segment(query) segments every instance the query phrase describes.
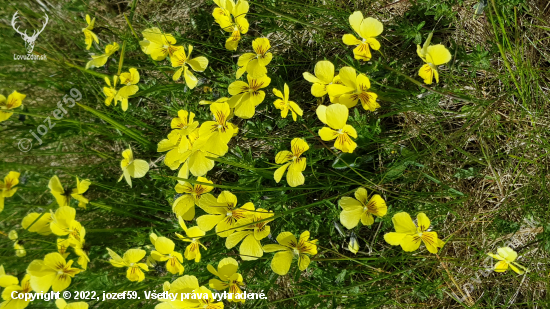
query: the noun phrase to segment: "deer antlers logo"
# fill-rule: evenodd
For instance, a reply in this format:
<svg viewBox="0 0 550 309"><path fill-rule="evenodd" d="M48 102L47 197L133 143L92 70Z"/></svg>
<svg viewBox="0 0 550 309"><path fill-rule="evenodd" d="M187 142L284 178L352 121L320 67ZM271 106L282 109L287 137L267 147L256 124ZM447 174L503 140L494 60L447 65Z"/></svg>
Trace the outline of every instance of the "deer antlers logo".
<svg viewBox="0 0 550 309"><path fill-rule="evenodd" d="M26 33L26 29L25 32L23 32L19 31L19 27L16 28L16 24L18 16L18 11L16 11L12 19L11 24L15 31L20 34L25 42L25 46L29 55L30 54L32 53L34 48L35 42L37 38L47 25L49 19L47 14L45 14L45 21L43 24L42 29L38 31L34 30L32 35L30 36L29 37Z"/></svg>

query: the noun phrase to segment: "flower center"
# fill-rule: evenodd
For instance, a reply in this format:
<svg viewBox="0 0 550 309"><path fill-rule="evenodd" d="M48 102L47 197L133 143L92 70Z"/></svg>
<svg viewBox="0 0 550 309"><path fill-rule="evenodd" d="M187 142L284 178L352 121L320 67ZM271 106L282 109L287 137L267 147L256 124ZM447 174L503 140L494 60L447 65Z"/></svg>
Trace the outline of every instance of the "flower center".
<svg viewBox="0 0 550 309"><path fill-rule="evenodd" d="M233 212L232 211L228 211L226 215L229 217L233 215Z"/></svg>
<svg viewBox="0 0 550 309"><path fill-rule="evenodd" d="M135 263L130 263L130 267L133 267Z"/></svg>
<svg viewBox="0 0 550 309"><path fill-rule="evenodd" d="M296 256L298 256L300 253L298 249L296 248L293 249L293 254Z"/></svg>

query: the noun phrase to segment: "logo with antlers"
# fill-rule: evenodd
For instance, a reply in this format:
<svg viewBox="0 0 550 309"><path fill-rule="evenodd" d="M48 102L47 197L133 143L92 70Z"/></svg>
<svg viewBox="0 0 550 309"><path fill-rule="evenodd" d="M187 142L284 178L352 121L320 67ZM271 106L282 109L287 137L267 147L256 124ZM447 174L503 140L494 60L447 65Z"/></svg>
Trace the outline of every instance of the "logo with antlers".
<svg viewBox="0 0 550 309"><path fill-rule="evenodd" d="M25 46L29 55L30 54L32 53L34 48L35 42L37 38L47 25L49 19L47 14L45 14L45 21L43 24L42 29L38 31L34 30L32 35L30 36L26 34L26 29L24 33L19 31L19 27L16 28L16 24L18 16L18 11L16 11L12 19L11 24L15 31L20 34L25 42Z"/></svg>

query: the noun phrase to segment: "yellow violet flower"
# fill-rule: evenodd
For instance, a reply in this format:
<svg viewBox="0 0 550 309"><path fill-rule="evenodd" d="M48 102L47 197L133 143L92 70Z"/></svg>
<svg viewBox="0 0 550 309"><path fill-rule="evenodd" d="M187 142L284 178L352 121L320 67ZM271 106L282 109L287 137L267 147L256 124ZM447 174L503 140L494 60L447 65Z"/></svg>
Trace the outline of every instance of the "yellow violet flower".
<svg viewBox="0 0 550 309"><path fill-rule="evenodd" d="M218 264L217 271L213 266L209 264L207 266L208 271L220 279L209 279L209 286L214 289L220 291L224 290L229 288L229 293L233 293L233 298L226 299L230 302L245 302L245 300L242 296L238 299L234 296L238 294L242 295L243 293L240 286L243 286L243 278L241 274L237 273L238 267L238 263L234 258L229 257L221 260Z"/></svg>
<svg viewBox="0 0 550 309"><path fill-rule="evenodd" d="M359 36L361 39L356 38L353 34L345 34L343 37L344 44L348 45L357 46L353 51L355 59L366 61L369 61L372 57L370 49L379 50L380 46L379 41L375 38L383 32L383 24L379 21L371 17L363 18L363 14L359 11L355 11L349 18L349 21L352 28Z"/></svg>
<svg viewBox="0 0 550 309"><path fill-rule="evenodd" d="M139 159L134 159L132 149L130 148L123 151L122 155L124 159L121 162L121 166L123 173L119 179L119 182L124 178L131 188L132 186L132 182L131 178L141 178L145 176L149 169L149 165L146 161Z"/></svg>
<svg viewBox="0 0 550 309"><path fill-rule="evenodd" d="M90 202L83 195L88 189L91 183L88 179L80 181L78 177L76 178L77 182L77 187L69 191L69 189L64 189L57 175L54 175L50 180L48 186L52 194L55 198L59 206L59 207L70 206L71 197L79 201L79 207L86 209L86 205Z"/></svg>
<svg viewBox="0 0 550 309"><path fill-rule="evenodd" d="M317 62L314 68L315 75L308 72L303 72L303 78L312 83L311 94L316 97L322 97L328 93L327 86L333 84L342 84L339 75L335 75L335 69L333 64L329 61L324 60ZM338 98L329 95L330 101L333 103L338 103Z"/></svg>
<svg viewBox="0 0 550 309"><path fill-rule="evenodd" d="M224 191L216 198L211 194L204 194L199 201L199 207L208 213L197 218L197 224L204 232L209 231L215 227L217 235L221 237L227 237L234 232L238 220L252 216L254 209L254 205L250 202L245 204L241 207L237 209L237 197L229 191Z"/></svg>
<svg viewBox="0 0 550 309"><path fill-rule="evenodd" d="M287 183L292 187L303 185L305 181L305 179L302 173L306 167L306 158L301 156L304 152L308 150L309 146L306 141L300 138L294 138L291 142L291 151L284 150L276 154L275 160L277 164L287 163L277 169L274 174L274 179L278 184L288 167L287 179ZM289 161L292 162L285 163Z"/></svg>
<svg viewBox="0 0 550 309"><path fill-rule="evenodd" d="M329 126L330 127L324 127L317 132L323 141L328 141L336 139L334 146L335 148L347 153L352 153L355 149L357 145L350 137L357 138L357 131L350 125L346 124L349 113L348 109L345 105L339 104L333 104L329 106L320 105L317 109L316 113L320 121Z"/></svg>
<svg viewBox="0 0 550 309"><path fill-rule="evenodd" d="M14 109L22 105L22 100L26 98L26 95L16 92L18 91L14 91L8 96L7 100L6 97L0 94L0 122L2 122L10 118L13 114L13 113L8 111Z"/></svg>
<svg viewBox="0 0 550 309"><path fill-rule="evenodd" d="M52 222L50 224L50 228L53 234L60 236L66 236L68 235L71 242L81 242L85 237L86 232L84 227L79 222L75 220L76 211L73 207L64 206L57 209L55 213L50 209Z"/></svg>
<svg viewBox="0 0 550 309"><path fill-rule="evenodd" d="M69 286L73 277L82 271L80 269L72 267L73 262L72 260L66 261L61 254L54 252L46 255L43 260L35 260L30 263L27 269L27 273L31 275L31 279L30 281L32 289L35 291L47 292L51 287L54 292L64 291Z"/></svg>
<svg viewBox="0 0 550 309"><path fill-rule="evenodd" d="M368 197L367 190L361 187L356 190L355 195L355 199L351 197L343 197L338 201L343 210L340 214L340 223L348 229L352 229L356 227L360 220L364 225L369 226L374 223L374 215L378 217L382 217L386 215L387 211L387 207L385 201L380 195L376 194L371 197L369 201Z"/></svg>
<svg viewBox="0 0 550 309"><path fill-rule="evenodd" d="M87 270L87 266L90 261L90 260L87 254L84 250L83 247L85 243L85 242L84 238L79 242L73 242L72 244L75 254L78 256L77 263L83 270Z"/></svg>
<svg viewBox="0 0 550 309"><path fill-rule="evenodd" d="M3 265L0 265L0 287L6 288L7 287L13 285L18 285L19 281L18 281L17 277L10 275L6 275ZM1 309L1 305L0 307Z"/></svg>
<svg viewBox="0 0 550 309"><path fill-rule="evenodd" d="M187 260L192 260L194 259L196 263L200 262L201 256L200 249L201 245L206 251L208 249L200 242L200 238L204 236L206 233L197 226L192 227L188 229L186 226L184 221L182 217L178 217L178 221L180 225L185 232L187 236L182 236L181 234L175 233L177 237L181 240L187 242L191 242L186 248L184 255Z"/></svg>
<svg viewBox="0 0 550 309"><path fill-rule="evenodd" d="M289 111L291 111L293 120L296 121L297 119L297 115L302 116L303 112L301 108L294 102L289 100L289 88L285 82L284 87L284 96L280 90L273 88L274 95L280 98L276 100L273 104L277 109L281 110L281 117L286 118Z"/></svg>
<svg viewBox="0 0 550 309"><path fill-rule="evenodd" d="M495 259L499 260L499 262L495 264L494 271L497 272L505 272L509 267L515 272L520 275L522 275L528 269L514 261L517 259L517 252L512 249L513 248L507 247L502 247L497 249L497 254L488 253L489 256Z"/></svg>
<svg viewBox="0 0 550 309"><path fill-rule="evenodd" d="M183 165L178 173L179 178L189 179L189 172L191 172L194 176L199 177L203 176L210 170L214 167L214 161L206 156L216 158L220 156L215 153L204 151L206 150L199 148L205 145L203 143L199 144L198 139L200 138L199 133L199 128L190 134L189 139L190 145L188 150L177 159L175 165L179 166L179 164L183 163Z"/></svg>
<svg viewBox="0 0 550 309"><path fill-rule="evenodd" d="M211 113L213 114L215 121L207 121L202 124L199 133L200 138L197 142L198 147L207 153L214 154L221 156L225 155L228 150L228 143L234 134L236 126L227 121L231 113L230 108L228 103L212 103L210 106Z"/></svg>
<svg viewBox="0 0 550 309"><path fill-rule="evenodd" d="M274 212L259 208L254 211L252 202L248 205L251 207L252 215L239 220L236 224L236 226L241 226L237 230L226 238L226 248L230 249L236 246L240 242L242 241L239 250L240 255L243 260L256 260L264 255L260 241L269 235L270 231L270 226L266 225L274 219L267 219L274 216Z"/></svg>
<svg viewBox="0 0 550 309"><path fill-rule="evenodd" d="M173 118L171 122L171 128L173 129L165 139L159 142L157 150L159 152L164 152L168 151L168 154L165 156L164 163L173 170L177 169L182 163L186 161L191 154L192 146L197 138L198 140L198 131L199 122L194 120L195 114L184 110L178 110L178 118Z"/></svg>
<svg viewBox="0 0 550 309"><path fill-rule="evenodd" d="M214 9L212 15L223 30L232 34L226 41L225 48L229 50L236 50L242 34L246 34L249 28L249 24L246 18L246 14L248 13L249 7L248 1L244 0L240 0L235 3L233 0L213 0L219 7Z"/></svg>
<svg viewBox="0 0 550 309"><path fill-rule="evenodd" d="M85 302L74 302L67 304L67 303L63 298L59 298L55 300L55 303L58 309L88 309L89 305Z"/></svg>
<svg viewBox="0 0 550 309"><path fill-rule="evenodd" d="M338 97L338 102L349 108L353 107L360 101L364 109L373 111L381 106L376 102L377 94L368 91L371 86L370 81L366 75L362 74L357 75L355 69L350 67L342 67L339 72L339 78L342 83L340 84L332 84L327 86L327 91L331 97Z"/></svg>
<svg viewBox="0 0 550 309"><path fill-rule="evenodd" d="M422 242L425 244L429 252L435 254L438 252L438 248L443 248L444 242L438 238L437 232L428 231L430 225L430 221L424 213L419 213L417 216L417 220L418 228L415 224L408 213L404 212L400 212L393 216L392 220L396 232L391 232L384 235L385 241L391 245L400 245L404 251L411 252L417 250Z"/></svg>
<svg viewBox="0 0 550 309"><path fill-rule="evenodd" d="M118 91L115 97L115 104L116 106L118 101L121 101L121 107L123 111L126 111L128 107L128 98L132 95L136 94L140 88L135 85L139 82L140 78L139 72L134 68L130 68L129 72L125 72L120 74L120 84L123 85Z"/></svg>
<svg viewBox="0 0 550 309"><path fill-rule="evenodd" d="M175 251L175 243L171 240L165 237L157 237L157 235L151 232L150 237L151 243L155 246L155 250L151 252L151 256L155 261L162 262L166 261L166 270L172 274L176 274L182 275L184 271L184 266L182 265L183 257L181 253Z"/></svg>
<svg viewBox="0 0 550 309"><path fill-rule="evenodd" d="M93 55L91 56L92 60L88 61L85 68L87 69L96 67L100 67L106 64L107 61L110 56L116 52L119 48L119 47L118 43L114 42L114 43L107 45L105 49L105 53L101 55Z"/></svg>
<svg viewBox="0 0 550 309"><path fill-rule="evenodd" d="M228 101L229 106L235 109L234 112L236 116L244 119L248 119L254 116L256 106L262 103L265 98L265 92L259 89L269 86L271 79L266 75L256 79L251 77L250 75L247 75L247 79L248 83L243 81L236 81L230 84L228 88L228 93L233 96Z"/></svg>
<svg viewBox="0 0 550 309"><path fill-rule="evenodd" d="M56 243L57 245L58 252L66 259L69 255L68 249L71 245L71 241L67 238L58 238Z"/></svg>
<svg viewBox="0 0 550 309"><path fill-rule="evenodd" d="M11 230L8 234L8 238L13 241L14 241L13 248L14 246L15 253L17 257L22 257L26 256L26 251L23 245L22 246L18 240L18 234L15 230Z"/></svg>
<svg viewBox="0 0 550 309"><path fill-rule="evenodd" d="M52 220L51 213L47 212L42 214L36 213L30 213L24 217L21 223L22 227L30 232L34 232L44 236L50 235L52 232L50 228L50 224Z"/></svg>
<svg viewBox="0 0 550 309"><path fill-rule="evenodd" d="M118 92L116 89L117 84L119 79L118 80L118 76L114 75L116 76L113 76L113 84L111 85L110 79L106 76L104 79L108 87L103 87L103 92L106 97L105 101L104 102L106 106L110 106L110 105L114 99L115 99ZM115 106L117 103L117 101L115 101Z"/></svg>
<svg viewBox="0 0 550 309"><path fill-rule="evenodd" d="M172 129L176 129L183 130L182 133L184 135L188 135L193 131L199 126L199 122L198 121L194 121L195 114L193 112L189 112L186 110L179 110L178 113L178 117L172 119L171 122L171 127Z"/></svg>
<svg viewBox="0 0 550 309"><path fill-rule="evenodd" d="M86 50L89 50L91 46L93 41L95 41L97 45L99 42L97 35L93 32L92 31L94 27L95 21L95 16L92 20L88 14L86 14L86 17L87 27L82 29L83 32L85 37Z"/></svg>
<svg viewBox="0 0 550 309"><path fill-rule="evenodd" d="M267 74L266 66L271 62L272 58L272 53L268 52L271 46L269 40L266 38L257 38L252 42L252 46L255 53L245 53L239 57L237 65L241 68L239 68L236 73L236 78L238 79L246 72L253 78L259 78Z"/></svg>
<svg viewBox="0 0 550 309"><path fill-rule="evenodd" d="M356 254L359 250L360 249L358 241L356 237L355 233L352 232L350 238L350 240L348 244L348 248L352 253Z"/></svg>
<svg viewBox="0 0 550 309"><path fill-rule="evenodd" d="M158 299L161 303L156 306L155 309L196 308L215 309L222 309L225 307L221 301L216 303L211 291L207 288L203 286L199 286L196 276L186 275L181 277L180 277L171 283L165 282L162 289L176 296L176 298L173 302L171 298L163 299ZM188 299L180 294L190 294Z"/></svg>
<svg viewBox="0 0 550 309"><path fill-rule="evenodd" d="M173 130L169 133L166 139L160 141L157 148L157 152L164 152L168 151L164 159L164 163L173 170L177 169L182 163L186 162L189 157L193 152L193 146L199 135L199 129L195 128L192 132L188 133L184 130L178 130L180 129Z"/></svg>
<svg viewBox="0 0 550 309"><path fill-rule="evenodd" d="M19 309L23 309L27 307L31 301L29 300L25 300L25 297L22 299L19 298L19 294L26 294L32 292L33 290L30 283L31 276L28 274L25 275L22 280L20 286L18 280L15 276L5 275L3 266L0 266L0 286L5 288L2 294L2 298L4 301L0 304L0 308L7 309L15 308ZM14 297L12 299L12 293Z"/></svg>
<svg viewBox="0 0 550 309"><path fill-rule="evenodd" d="M127 267L127 275L128 280L135 282L135 281L140 282L144 280L145 276L142 270L149 271L148 266L144 263L138 263L146 256L146 251L141 249L130 249L125 252L122 259L118 254L111 250L112 249L106 248L111 258L109 261L114 267Z"/></svg>
<svg viewBox="0 0 550 309"><path fill-rule="evenodd" d="M277 237L278 244L269 244L262 247L265 252L276 252L271 263L271 267L274 272L280 275L287 275L294 257L298 257L298 264L300 271L304 271L310 264L310 259L308 255L313 255L317 254L317 240L309 240L310 235L310 231L304 231L300 236L298 241L292 233L288 232L282 232Z"/></svg>
<svg viewBox="0 0 550 309"><path fill-rule="evenodd" d="M439 82L439 77L438 66L442 65L449 62L452 58L451 53L441 44L434 45L430 45L432 34L431 32L423 47L417 46L417 53L420 58L426 63L420 68L419 72L419 76L424 79L424 81L427 85L432 84L434 76L437 83Z"/></svg>
<svg viewBox="0 0 550 309"><path fill-rule="evenodd" d="M20 173L14 171L10 171L4 178L4 182L0 180L0 212L2 212L4 208L4 199L7 197L12 197L16 192L18 188L14 187L19 184L19 181ZM0 115L1 117L1 112Z"/></svg>
<svg viewBox="0 0 550 309"><path fill-rule="evenodd" d="M189 221L193 220L195 216L195 206L199 206L199 201L202 195L212 191L215 187L199 184L194 185L190 183L184 181L178 180L178 184L174 187L176 192L182 194L182 195L175 200L172 207L172 211L179 217L181 216L184 220ZM213 182L203 177L198 177L196 181L208 183L213 183Z"/></svg>
<svg viewBox="0 0 550 309"><path fill-rule="evenodd" d="M191 59L191 54L193 49L193 45L188 45L188 54L186 55L184 48L179 49L172 54L171 58L172 67L178 67L179 69L174 73L173 78L174 81L178 81L183 73L185 82L190 89L194 89L198 82L198 79L194 75L189 69L188 66L193 70L197 72L203 72L207 68L208 64L208 60L205 56L201 56Z"/></svg>
<svg viewBox="0 0 550 309"><path fill-rule="evenodd" d="M139 43L143 52L148 55L150 55L153 60L157 61L161 61L165 59L169 54L171 57L174 52L184 47L181 46L174 46L176 43L176 39L172 35L168 33L164 33L157 27L149 28L141 32L144 38L145 39L139 42Z"/></svg>

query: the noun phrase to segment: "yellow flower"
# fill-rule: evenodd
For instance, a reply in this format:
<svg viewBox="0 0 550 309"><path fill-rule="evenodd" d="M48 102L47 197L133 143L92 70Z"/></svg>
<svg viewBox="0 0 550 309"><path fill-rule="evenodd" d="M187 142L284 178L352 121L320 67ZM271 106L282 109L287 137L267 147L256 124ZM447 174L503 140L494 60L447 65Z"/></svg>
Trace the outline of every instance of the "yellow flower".
<svg viewBox="0 0 550 309"><path fill-rule="evenodd" d="M148 266L144 263L138 263L146 256L146 251L139 249L130 249L125 252L122 259L118 254L111 250L112 249L106 248L111 258L109 261L114 267L127 267L127 276L128 280L140 282L144 280L145 276L142 270L149 271Z"/></svg>
<svg viewBox="0 0 550 309"><path fill-rule="evenodd" d="M400 212L393 216L392 220L396 232L391 232L384 235L385 241L391 245L400 245L404 251L411 252L417 250L423 241L429 252L435 254L438 252L438 248L443 248L444 242L438 238L437 232L427 231L430 225L430 221L424 213L418 213L417 218L418 228L415 224L408 213L404 212Z"/></svg>
<svg viewBox="0 0 550 309"><path fill-rule="evenodd" d="M7 100L5 96L1 95L0 96L0 122L2 122L10 118L13 113L8 111L14 109L22 105L22 100L26 98L26 95L16 92L18 91L14 91L8 96Z"/></svg>
<svg viewBox="0 0 550 309"><path fill-rule="evenodd" d="M0 265L0 287L7 287L11 285L18 285L19 281L18 281L17 277L10 275L6 275L3 265ZM1 309L1 305L0 307Z"/></svg>
<svg viewBox="0 0 550 309"><path fill-rule="evenodd" d="M236 81L230 84L228 88L228 93L233 96L228 101L229 106L235 109L235 115L241 118L248 119L254 116L256 106L262 103L265 97L265 92L259 89L269 86L271 79L266 75L257 79L252 78L249 74L247 76L248 83L243 81Z"/></svg>
<svg viewBox="0 0 550 309"><path fill-rule="evenodd" d="M83 238L80 242L74 242L73 240L72 244L75 254L78 256L77 263L83 270L87 270L87 266L90 261L90 260L87 254L84 250L83 248L85 241Z"/></svg>
<svg viewBox="0 0 550 309"><path fill-rule="evenodd" d="M276 154L275 160L277 164L282 164L289 161L292 161L285 164L277 169L274 174L274 178L277 183L279 183L284 173L288 167L287 182L292 188L304 184L305 179L302 173L306 167L306 157L299 157L310 148L309 147L305 140L298 138L294 138L291 142L291 151L284 150Z"/></svg>
<svg viewBox="0 0 550 309"><path fill-rule="evenodd" d="M350 240L348 244L348 248L352 253L356 254L359 250L360 249L359 244L356 237L355 233L352 232L350 238Z"/></svg>
<svg viewBox="0 0 550 309"><path fill-rule="evenodd" d="M228 299L229 302L245 302L245 298L239 297L242 299L236 299L235 294L243 294L241 287L243 284L243 278L241 274L237 273L238 267L238 262L234 259L230 257L221 260L218 265L217 271L213 266L209 264L207 266L208 271L220 279L209 279L209 286L214 289L220 291L224 290L229 288L229 293L232 293L234 295L232 299Z"/></svg>
<svg viewBox="0 0 550 309"><path fill-rule="evenodd" d="M340 104L333 104L329 106L320 105L315 112L322 123L323 122L330 127L324 127L317 132L323 141L328 141L336 139L334 147L344 152L351 153L354 151L357 145L350 137L357 138L357 131L350 125L346 124L349 112L347 106Z"/></svg>
<svg viewBox="0 0 550 309"><path fill-rule="evenodd" d="M505 272L509 267L515 272L521 276L525 271L528 271L528 269L514 261L517 259L517 252L512 249L513 248L507 247L502 247L497 249L497 254L488 253L489 256L500 261L495 265L494 270L496 272Z"/></svg>
<svg viewBox="0 0 550 309"><path fill-rule="evenodd" d="M188 45L188 54L186 55L184 47L174 52L171 58L172 67L178 67L179 69L175 72L173 76L173 80L175 81L179 80L182 74L183 74L185 82L190 89L194 89L198 82L198 79L194 75L189 69L188 66L193 70L197 72L203 72L207 68L208 64L208 60L206 57L202 56L191 59L191 54L193 49L193 45Z"/></svg>
<svg viewBox="0 0 550 309"><path fill-rule="evenodd" d="M111 102L116 98L117 92L116 88L118 81L118 76L114 75L116 76L113 76L113 84L111 85L110 79L107 77L104 78L105 81L108 86L109 87L103 87L103 92L106 97L105 101L104 102L106 106L110 106ZM115 106L117 103L117 101L115 101Z"/></svg>
<svg viewBox="0 0 550 309"><path fill-rule="evenodd" d="M256 260L264 255L260 241L269 235L270 231L270 226L266 225L274 219L267 219L274 216L274 212L259 208L254 211L254 207L252 203L247 203L243 208L248 205L251 209L252 213L251 215L241 219L236 224L236 226L240 227L233 233L226 238L226 248L230 249L236 246L242 240L239 250L240 255L243 260Z"/></svg>
<svg viewBox="0 0 550 309"><path fill-rule="evenodd" d="M175 200L172 207L172 211L179 217L180 215L184 220L189 221L193 220L195 215L195 205L199 207L199 201L202 195L211 191L215 188L210 186L199 184L193 185L189 183L184 181L178 180L178 184L174 187L176 192L182 195ZM196 181L208 183L214 183L203 177L198 177Z"/></svg>
<svg viewBox="0 0 550 309"><path fill-rule="evenodd" d="M245 53L239 57L237 65L241 68L239 68L236 73L236 78L238 79L246 72L253 78L259 78L267 74L266 66L271 62L272 58L272 53L268 52L271 46L269 40L266 38L257 38L252 42L252 46L255 53Z"/></svg>
<svg viewBox="0 0 550 309"><path fill-rule="evenodd" d="M172 129L176 129L183 130L182 132L181 130L182 135L188 135L193 131L199 126L199 122L198 121L194 121L195 114L193 112L189 112L186 110L179 110L178 113L178 117L172 119L171 122L171 127Z"/></svg>
<svg viewBox="0 0 550 309"><path fill-rule="evenodd" d="M383 24L379 21L371 17L363 18L363 14L359 11L356 11L348 18L351 26L361 39L356 38L353 34L345 34L343 37L343 43L347 45L358 46L353 50L355 59L366 61L369 61L372 57L370 49L379 50L380 46L379 41L375 38L383 32Z"/></svg>
<svg viewBox="0 0 550 309"><path fill-rule="evenodd" d="M180 129L173 130L168 134L167 138L160 141L157 148L157 152L164 152L168 151L164 159L164 163L173 170L177 169L181 164L185 162L192 153L193 146L195 142L199 135L199 128L194 128L196 129L189 133L188 138L185 130L178 130ZM193 116L195 115L191 113Z"/></svg>
<svg viewBox="0 0 550 309"><path fill-rule="evenodd" d="M105 53L101 55L93 55L91 56L92 60L88 61L85 68L87 69L96 67L100 67L106 64L107 61L110 56L116 52L119 48L119 47L118 43L114 42L114 43L107 45L105 49Z"/></svg>
<svg viewBox="0 0 550 309"><path fill-rule="evenodd" d="M67 304L67 302L62 298L57 298L59 299L55 300L55 303L58 309L88 309L89 305L85 302L75 302Z"/></svg>
<svg viewBox="0 0 550 309"><path fill-rule="evenodd" d="M249 24L246 18L246 13L248 13L249 7L248 1L244 0L240 0L236 3L232 0L213 0L219 6L213 10L212 14L216 21L224 31L232 33L231 35L226 41L225 48L229 50L236 50L242 34L248 33Z"/></svg>
<svg viewBox="0 0 550 309"><path fill-rule="evenodd" d="M426 63L420 68L419 72L419 76L424 79L425 84L432 84L434 76L437 83L439 82L439 77L438 66L442 65L449 62L452 58L451 53L441 44L434 45L430 45L432 34L431 32L423 47L417 46L417 53L420 58Z"/></svg>
<svg viewBox="0 0 550 309"><path fill-rule="evenodd" d="M382 217L386 215L387 211L386 203L380 195L376 194L367 201L368 195L365 188L358 188L355 193L355 199L350 197L343 197L338 201L343 210L340 214L340 222L348 229L352 229L356 227L360 220L364 225L369 226L374 223L374 215L378 217Z"/></svg>
<svg viewBox="0 0 550 309"><path fill-rule="evenodd" d="M192 227L188 229L185 224L184 220L180 217L178 217L178 221L180 225L185 232L187 236L182 236L181 234L175 233L180 240L191 243L186 247L184 254L185 258L189 260L195 260L196 263L200 262L201 256L200 249L201 245L206 251L208 249L200 242L200 238L204 236L206 233L197 226Z"/></svg>
<svg viewBox="0 0 550 309"><path fill-rule="evenodd" d="M281 110L281 117L286 118L288 114L289 110L291 111L293 120L296 121L297 119L297 115L302 116L303 112L301 108L294 102L289 100L289 89L286 83L284 85L284 96L280 90L273 88L273 92L275 96L280 97L273 104L277 109Z"/></svg>
<svg viewBox="0 0 550 309"><path fill-rule="evenodd" d="M151 257L156 261L162 262L166 261L166 270L172 274L176 274L182 275L184 271L184 267L181 263L183 262L183 257L181 253L175 251L175 243L171 240L165 237L157 237L157 235L151 232L150 239L151 243L155 246L155 250L151 252Z"/></svg>
<svg viewBox="0 0 550 309"><path fill-rule="evenodd" d="M89 201L83 195L88 189L91 183L88 179L80 181L78 177L76 178L77 182L77 187L72 189L70 192L69 189L64 189L57 175L54 175L50 180L48 186L52 194L55 198L59 206L59 207L70 206L71 197L80 202L78 206L85 209Z"/></svg>
<svg viewBox="0 0 550 309"><path fill-rule="evenodd" d="M41 235L47 236L51 234L50 224L52 220L51 213L47 212L42 214L36 213L30 213L24 217L21 223L22 227L30 232L35 232Z"/></svg>
<svg viewBox="0 0 550 309"><path fill-rule="evenodd" d="M381 106L376 102L377 94L368 91L371 85L370 81L366 75L362 74L357 75L355 69L350 67L342 67L339 72L339 77L342 84L332 84L327 86L327 90L330 96L338 98L338 102L349 108L353 107L360 101L364 109L367 110L373 111Z"/></svg>
<svg viewBox="0 0 550 309"><path fill-rule="evenodd" d="M58 251L65 259L69 256L69 252L67 252L68 249L71 245L71 241L67 238L57 238L57 243L56 241Z"/></svg>
<svg viewBox="0 0 550 309"><path fill-rule="evenodd" d="M334 66L330 61L323 60L325 61L319 61L315 66L314 71L315 75L308 72L303 72L303 78L312 83L311 94L316 97L322 97L327 94L327 86L333 84L342 84L338 75L336 76L334 75L335 71ZM329 95L330 101L333 103L338 103L338 98Z"/></svg>
<svg viewBox="0 0 550 309"><path fill-rule="evenodd" d="M50 209L52 222L50 224L50 228L53 234L60 236L66 236L68 235L71 242L81 242L85 237L86 232L84 227L77 221L75 219L76 211L73 207L64 206L58 208L54 214Z"/></svg>
<svg viewBox="0 0 550 309"><path fill-rule="evenodd" d="M73 260L66 261L61 254L54 252L46 255L43 260L35 260L30 263L27 269L27 273L31 275L30 283L33 290L47 292L51 287L54 292L62 291L69 287L69 286L73 277L82 271L80 269L71 267L73 263Z"/></svg>
<svg viewBox="0 0 550 309"><path fill-rule="evenodd" d="M199 202L199 207L209 214L197 217L197 225L205 232L210 230L216 227L216 233L221 237L227 237L236 231L232 228L236 227L237 220L251 216L254 210L254 205L251 203L244 204L241 208L237 208L237 197L229 191L224 191L216 198L211 194L206 194L202 196Z"/></svg>
<svg viewBox="0 0 550 309"><path fill-rule="evenodd" d="M123 173L119 179L119 182L124 178L131 188L132 186L132 182L131 178L141 178L145 176L149 169L149 165L146 161L139 159L134 159L132 149L130 148L123 151L122 155L124 159L121 162L121 166Z"/></svg>
<svg viewBox="0 0 550 309"><path fill-rule="evenodd" d="M22 280L20 286L18 280L15 276L5 275L3 266L0 266L0 286L5 288L2 294L2 298L4 301L0 304L0 308L5 309L21 309L26 308L29 304L31 300L20 299L18 294L24 294L32 292L33 290L30 284L31 275L26 274ZM12 294L14 296L12 299Z"/></svg>
<svg viewBox="0 0 550 309"><path fill-rule="evenodd" d="M163 285L163 290L168 292L176 296L174 302L171 298L163 299L158 299L161 303L156 306L155 309L196 308L215 309L223 309L224 307L223 303L221 302L216 303L211 291L203 286L199 286L198 279L194 276L187 275L177 278L173 283L165 282ZM188 299L180 294L188 294Z"/></svg>
<svg viewBox="0 0 550 309"><path fill-rule="evenodd" d="M92 31L94 27L95 20L95 16L92 20L88 14L87 13L86 16L86 21L88 25L87 27L82 29L83 33L84 33L86 46L86 50L89 50L91 46L93 41L95 41L97 45L99 43L97 35L93 32Z"/></svg>
<svg viewBox="0 0 550 309"><path fill-rule="evenodd" d="M121 101L121 106L123 111L126 111L128 107L128 98L138 92L139 87L135 85L139 82L140 78L139 72L134 68L130 68L129 72L125 72L120 75L120 84L124 86L119 89L115 97L115 105L117 105L118 101Z"/></svg>
<svg viewBox="0 0 550 309"><path fill-rule="evenodd" d="M228 103L212 103L210 106L211 113L213 114L215 121L207 121L202 124L199 133L200 137L197 142L198 147L203 151L210 154L214 154L218 156L222 156L226 154L228 150L228 146L227 145L234 134L236 126L228 122L227 121L231 113Z"/></svg>
<svg viewBox="0 0 550 309"><path fill-rule="evenodd" d="M20 173L14 171L10 171L6 177L5 175L4 181L0 181L0 212L2 212L4 208L4 199L7 197L12 197L16 192L18 188L14 188L19 184L19 179ZM1 112L0 115L1 117Z"/></svg>
<svg viewBox="0 0 550 309"><path fill-rule="evenodd" d="M298 257L298 264L300 271L304 271L310 263L310 259L308 255L313 255L317 254L317 240L309 240L310 235L310 231L304 231L297 241L293 234L289 232L282 232L277 237L278 244L269 244L262 247L265 252L277 252L274 256L271 265L272 270L279 275L283 275L287 274L289 270L294 257Z"/></svg>
<svg viewBox="0 0 550 309"><path fill-rule="evenodd" d="M174 46L176 43L176 39L172 35L167 33L163 33L158 27L154 27L152 28L145 29L142 33L145 39L139 42L139 43L143 52L146 54L151 56L153 60L157 61L161 61L165 59L169 54L171 57L174 52L184 47L181 46Z"/></svg>
<svg viewBox="0 0 550 309"><path fill-rule="evenodd" d="M23 245L22 246L18 240L18 235L16 231L15 230L11 230L8 234L8 238L13 241L14 241L13 248L14 246L15 253L17 257L22 257L26 256L26 251Z"/></svg>

